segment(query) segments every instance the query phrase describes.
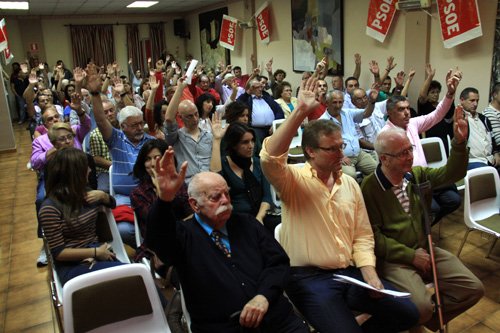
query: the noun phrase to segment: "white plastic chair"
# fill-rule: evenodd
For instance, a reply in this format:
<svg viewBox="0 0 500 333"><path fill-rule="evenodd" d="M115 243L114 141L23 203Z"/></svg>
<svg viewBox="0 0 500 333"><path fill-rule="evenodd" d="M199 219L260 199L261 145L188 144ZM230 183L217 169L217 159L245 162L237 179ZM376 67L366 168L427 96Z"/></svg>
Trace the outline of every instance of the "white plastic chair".
<svg viewBox="0 0 500 333"><path fill-rule="evenodd" d="M468 230L465 234L457 254L459 256L470 232L476 230L492 235L496 238L490 247L486 257L488 258L500 235L500 179L497 170L493 167L488 166L469 170L464 180L465 181L464 200L464 221Z"/></svg>
<svg viewBox="0 0 500 333"><path fill-rule="evenodd" d="M109 191L110 195L114 197L115 196L115 192L114 190L112 178L113 170L113 166L112 164L109 168L108 172L109 176Z"/></svg>
<svg viewBox="0 0 500 333"><path fill-rule="evenodd" d="M443 141L438 137L430 137L421 139L421 142L426 160L429 167L436 168L441 167L446 165L447 161L447 157L445 147Z"/></svg>
<svg viewBox="0 0 500 333"><path fill-rule="evenodd" d="M107 333L114 332L126 333L147 332L170 332L154 281L146 267L141 264L130 264L105 269L78 276L67 282L64 287L64 329L66 333L81 332Z"/></svg>
<svg viewBox="0 0 500 333"><path fill-rule="evenodd" d="M124 263L129 263L131 262L126 251L121 237L114 217L112 212L110 208L105 208L104 211L106 217L107 223L108 228L112 238L108 240L102 238L102 241L106 241L109 245L110 244L118 260ZM99 240L101 240L102 235Z"/></svg>

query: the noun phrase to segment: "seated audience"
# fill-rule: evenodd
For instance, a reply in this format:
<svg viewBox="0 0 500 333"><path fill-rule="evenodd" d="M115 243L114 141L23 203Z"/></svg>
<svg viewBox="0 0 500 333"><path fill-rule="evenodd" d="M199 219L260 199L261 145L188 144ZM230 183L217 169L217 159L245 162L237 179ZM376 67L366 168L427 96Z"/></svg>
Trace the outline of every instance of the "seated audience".
<svg viewBox="0 0 500 333"><path fill-rule="evenodd" d="M448 184L452 184L465 176L468 157L466 144L468 134L467 123L460 107L455 112L454 136L451 153L446 166L441 168L429 168L412 165L414 147L410 141L405 130L398 126L381 132L376 139L375 148L380 159L380 163L375 173L367 177L363 183L362 189L370 221L374 230L375 242L375 253L378 259L377 268L381 275L400 289L411 293L411 298L419 310L419 324L424 325L435 332L439 327L439 322L432 295L426 289L426 283L433 282L431 262L428 247L433 246L434 250L439 290L445 324L477 303L484 294L484 288L480 280L452 254L432 244L428 244L423 225L425 211L420 207L420 201L424 199L415 194L419 183L430 181L432 188Z"/></svg>
<svg viewBox="0 0 500 333"><path fill-rule="evenodd" d="M87 158L83 152L74 148L63 148L55 153L54 157L48 163L48 176L46 180L47 197L42 204L39 214L39 219L55 262L55 269L60 279L63 284L75 277L90 272L123 264L116 259L113 252L108 249L108 245L99 243L96 232L96 226L97 214L101 205L113 208L116 201L108 194L101 191L86 189L88 169Z"/></svg>
<svg viewBox="0 0 500 333"><path fill-rule="evenodd" d="M287 81L283 81L275 87L276 96L279 98L276 101L282 109L284 113L284 117L287 118L290 114L297 106L297 98L292 96L292 89L290 83L286 82Z"/></svg>
<svg viewBox="0 0 500 333"><path fill-rule="evenodd" d="M264 174L280 195L282 206L282 226L279 241L291 259L291 275L286 291L292 302L316 330L322 332L400 332L414 326L418 319L418 311L410 300L402 298L383 297L364 288L353 285L348 285L333 279L333 274L345 275L367 283L376 289L394 289L389 283L379 278L375 269L374 238L359 186L354 179L342 173L342 164L344 143L340 126L329 120L317 120L308 123L303 130L302 148L307 161L303 167L299 168L287 164L288 149L291 141L303 121L318 105L314 94L315 77L302 84L297 108L270 138L265 139L261 153L261 163ZM368 313L372 316L359 327L352 310ZM343 101L338 99L340 109Z"/></svg>
<svg viewBox="0 0 500 333"><path fill-rule="evenodd" d="M209 94L213 97L214 101L214 106L221 104L220 94L214 89L210 87L210 81L207 75L201 74L200 76L194 75L191 83L188 87L192 95L194 100L196 100L200 96L204 94Z"/></svg>
<svg viewBox="0 0 500 333"><path fill-rule="evenodd" d="M468 121L469 133L467 146L469 147L469 158L468 169L472 169L484 166L495 166L500 173L500 149L499 142L496 142L495 138L492 134L492 126L490 120L484 115L477 112L477 108L479 100L479 93L477 89L470 87L463 89L460 95L460 102L466 112Z"/></svg>
<svg viewBox="0 0 500 333"><path fill-rule="evenodd" d="M233 207L235 212L249 214L253 216L271 230L278 224L274 219L268 218L267 212L271 207L272 202L269 183L262 173L259 156L255 154L255 140L254 131L243 123L235 122L227 127L223 138L225 142L225 154L221 155L220 151L217 147L217 143L221 140L214 135L214 143L210 170L221 174L230 188L230 194ZM214 128L218 122L214 119Z"/></svg>
<svg viewBox="0 0 500 333"><path fill-rule="evenodd" d="M161 160L156 161L156 171L158 200L151 208L148 219L146 242L163 261L171 262L177 270L182 286L182 290L191 319L191 331L196 332L239 332L243 329L257 329L261 332L308 332L307 325L295 315L289 301L283 296L283 289L288 278L289 266L288 257L270 233L254 218L249 215L236 213L232 209L228 186L222 176L211 172L202 172L194 176L188 187L189 202L195 213L194 217L186 221L179 221L174 214L172 201L179 189L184 183L184 179L187 169L187 162L183 163L178 174L175 167L173 149L169 148Z"/></svg>

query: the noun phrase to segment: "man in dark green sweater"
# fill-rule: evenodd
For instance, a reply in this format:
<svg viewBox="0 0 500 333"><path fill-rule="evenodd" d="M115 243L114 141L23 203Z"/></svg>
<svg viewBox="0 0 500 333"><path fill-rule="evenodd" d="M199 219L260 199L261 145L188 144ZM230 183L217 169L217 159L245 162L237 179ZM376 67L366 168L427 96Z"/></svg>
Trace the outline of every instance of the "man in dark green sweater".
<svg viewBox="0 0 500 333"><path fill-rule="evenodd" d="M377 257L377 267L380 275L402 290L412 293L412 300L420 311L420 323L435 331L439 325L431 295L424 285L432 280L431 260L427 250L429 245L424 233L423 222L423 213L420 207L420 200L415 191L415 185L429 180L433 188L454 183L465 176L468 157L466 145L467 131L467 121L460 106L455 110L454 135L451 153L446 166L441 168L413 167L413 147L403 129L393 128L381 132L375 141L375 149L380 159L380 163L375 173L366 178L362 185L362 190L375 238L375 253ZM458 258L445 250L434 247L444 319L446 323L477 303L484 293L484 287L474 274L462 264Z"/></svg>

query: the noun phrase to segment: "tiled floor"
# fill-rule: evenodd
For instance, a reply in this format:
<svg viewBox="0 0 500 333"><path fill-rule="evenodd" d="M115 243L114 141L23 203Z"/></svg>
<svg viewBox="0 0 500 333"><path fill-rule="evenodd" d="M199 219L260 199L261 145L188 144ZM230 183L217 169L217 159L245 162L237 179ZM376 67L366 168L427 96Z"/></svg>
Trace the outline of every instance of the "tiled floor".
<svg viewBox="0 0 500 333"><path fill-rule="evenodd" d="M34 203L36 180L35 173L25 168L31 152L31 143L28 132L22 126L14 125L18 150L14 153L0 153L0 328L0 332L56 332L56 326L53 321L47 278L47 268L37 268L35 264L42 242L36 238L36 220ZM492 239L477 232L470 235L460 257L463 261L483 282L486 288L486 295L476 306L452 321L449 325L449 332L455 333L466 332L472 333L481 332L485 333L500 332L500 242L495 248L491 259L486 259L485 254ZM455 253L465 232L461 216L463 209L441 222L441 235L440 246ZM437 227L433 232L437 240Z"/></svg>

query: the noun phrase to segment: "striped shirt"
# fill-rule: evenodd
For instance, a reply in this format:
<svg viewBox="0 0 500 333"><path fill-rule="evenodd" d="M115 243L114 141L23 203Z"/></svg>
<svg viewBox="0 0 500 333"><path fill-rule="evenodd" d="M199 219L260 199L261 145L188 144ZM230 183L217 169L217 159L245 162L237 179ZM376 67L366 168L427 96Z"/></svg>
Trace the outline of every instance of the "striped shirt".
<svg viewBox="0 0 500 333"><path fill-rule="evenodd" d="M500 110L495 109L491 104L483 111L484 116L486 116L490 122L492 126L492 131L491 133L494 138L497 145L500 145Z"/></svg>
<svg viewBox="0 0 500 333"><path fill-rule="evenodd" d="M135 145L129 140L123 132L113 127L112 135L106 143L109 148L112 160L113 172L112 176L113 180L113 188L116 194L117 194L129 197L130 193L137 185L139 181L132 176L132 171L139 152L143 145L148 141L154 139L152 136L145 134L139 144Z"/></svg>
<svg viewBox="0 0 500 333"><path fill-rule="evenodd" d="M408 185L411 182L405 178L403 178L402 183L399 184L401 185L394 186L393 185L392 190L400 203L404 211L408 214L410 213L410 203L408 195L406 190Z"/></svg>
<svg viewBox="0 0 500 333"><path fill-rule="evenodd" d="M107 146L105 142L99 129L95 128L90 134L90 152L93 157L97 156L105 159L111 162L111 157ZM96 166L97 175L104 173L108 173L108 170L98 166Z"/></svg>

